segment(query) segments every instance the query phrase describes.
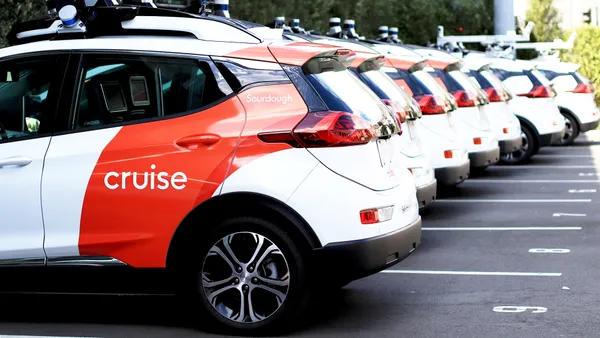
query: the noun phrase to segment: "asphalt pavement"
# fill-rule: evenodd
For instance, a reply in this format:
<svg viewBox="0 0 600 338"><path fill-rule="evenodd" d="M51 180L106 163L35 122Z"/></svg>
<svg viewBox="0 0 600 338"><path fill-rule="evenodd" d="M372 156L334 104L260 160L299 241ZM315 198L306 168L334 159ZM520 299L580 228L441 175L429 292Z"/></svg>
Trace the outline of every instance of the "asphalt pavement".
<svg viewBox="0 0 600 338"><path fill-rule="evenodd" d="M523 166L493 166L481 175L465 182L456 189L442 192L439 200L422 212L423 220L422 244L410 257L386 271L352 283L337 292L314 299L308 323L289 337L436 337L598 337L600 293L600 197L600 132L594 131L578 138L573 146L542 148L530 164ZM0 298L0 336L103 337L219 337L193 327L180 304L170 296L117 296L37 294L33 295L5 295Z"/></svg>

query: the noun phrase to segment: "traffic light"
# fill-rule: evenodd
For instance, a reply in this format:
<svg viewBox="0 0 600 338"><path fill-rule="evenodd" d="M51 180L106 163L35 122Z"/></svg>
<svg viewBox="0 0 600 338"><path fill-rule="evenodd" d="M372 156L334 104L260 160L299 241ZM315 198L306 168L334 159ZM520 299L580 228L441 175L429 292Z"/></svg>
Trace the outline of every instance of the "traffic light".
<svg viewBox="0 0 600 338"><path fill-rule="evenodd" d="M591 24L592 18L592 11L590 8L588 11L583 13L584 17L584 23Z"/></svg>

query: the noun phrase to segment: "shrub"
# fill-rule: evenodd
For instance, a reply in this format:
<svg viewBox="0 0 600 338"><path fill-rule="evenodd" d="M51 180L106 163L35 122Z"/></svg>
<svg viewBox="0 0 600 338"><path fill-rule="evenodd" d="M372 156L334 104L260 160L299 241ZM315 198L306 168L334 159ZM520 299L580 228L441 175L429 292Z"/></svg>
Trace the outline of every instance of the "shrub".
<svg viewBox="0 0 600 338"><path fill-rule="evenodd" d="M600 50L600 27L592 26L586 26L576 29L577 36L575 40L574 47L571 51L565 51L561 53L561 57L562 61L576 63L581 65L580 72L585 76L592 80L593 84L597 88L596 93L596 102L600 105L600 76L600 55L598 51ZM567 38L570 34L570 32L566 32Z"/></svg>

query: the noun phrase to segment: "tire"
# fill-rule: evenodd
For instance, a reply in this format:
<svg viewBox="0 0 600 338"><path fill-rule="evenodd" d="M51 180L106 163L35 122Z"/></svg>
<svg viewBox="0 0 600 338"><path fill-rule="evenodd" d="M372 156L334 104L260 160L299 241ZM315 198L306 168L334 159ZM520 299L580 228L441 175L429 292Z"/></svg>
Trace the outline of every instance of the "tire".
<svg viewBox="0 0 600 338"><path fill-rule="evenodd" d="M573 143L575 139L579 136L580 131L579 126L575 118L569 113L561 112L561 113L565 119L566 130L565 134L561 140L560 145L569 145Z"/></svg>
<svg viewBox="0 0 600 338"><path fill-rule="evenodd" d="M507 153L501 154L500 161L503 164L523 164L528 162L532 156L536 154L539 149L537 138L536 134L531 130L528 126L521 124L521 134L523 141L523 143L520 149L512 153Z"/></svg>
<svg viewBox="0 0 600 338"><path fill-rule="evenodd" d="M211 326L221 332L248 335L268 335L281 333L295 328L301 321L310 298L310 282L307 264L309 255L300 248L289 234L273 223L264 219L253 217L236 217L223 222L198 246L186 252L195 252L200 271L189 275L193 281L192 299L199 316L209 318ZM240 310L243 298L246 305L242 314ZM260 262L254 269L250 263ZM237 258L232 258L230 252L234 253ZM260 248L257 243L263 243Z"/></svg>

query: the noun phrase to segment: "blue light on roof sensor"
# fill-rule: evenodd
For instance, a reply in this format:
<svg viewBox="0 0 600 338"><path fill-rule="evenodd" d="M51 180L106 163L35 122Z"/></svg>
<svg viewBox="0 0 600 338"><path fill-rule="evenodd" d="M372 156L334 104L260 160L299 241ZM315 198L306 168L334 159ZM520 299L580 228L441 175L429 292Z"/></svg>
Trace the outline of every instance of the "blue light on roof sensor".
<svg viewBox="0 0 600 338"><path fill-rule="evenodd" d="M61 8L58 14L60 19L62 22L66 27L70 27L74 26L77 22L78 20L76 7L72 5L68 5Z"/></svg>

